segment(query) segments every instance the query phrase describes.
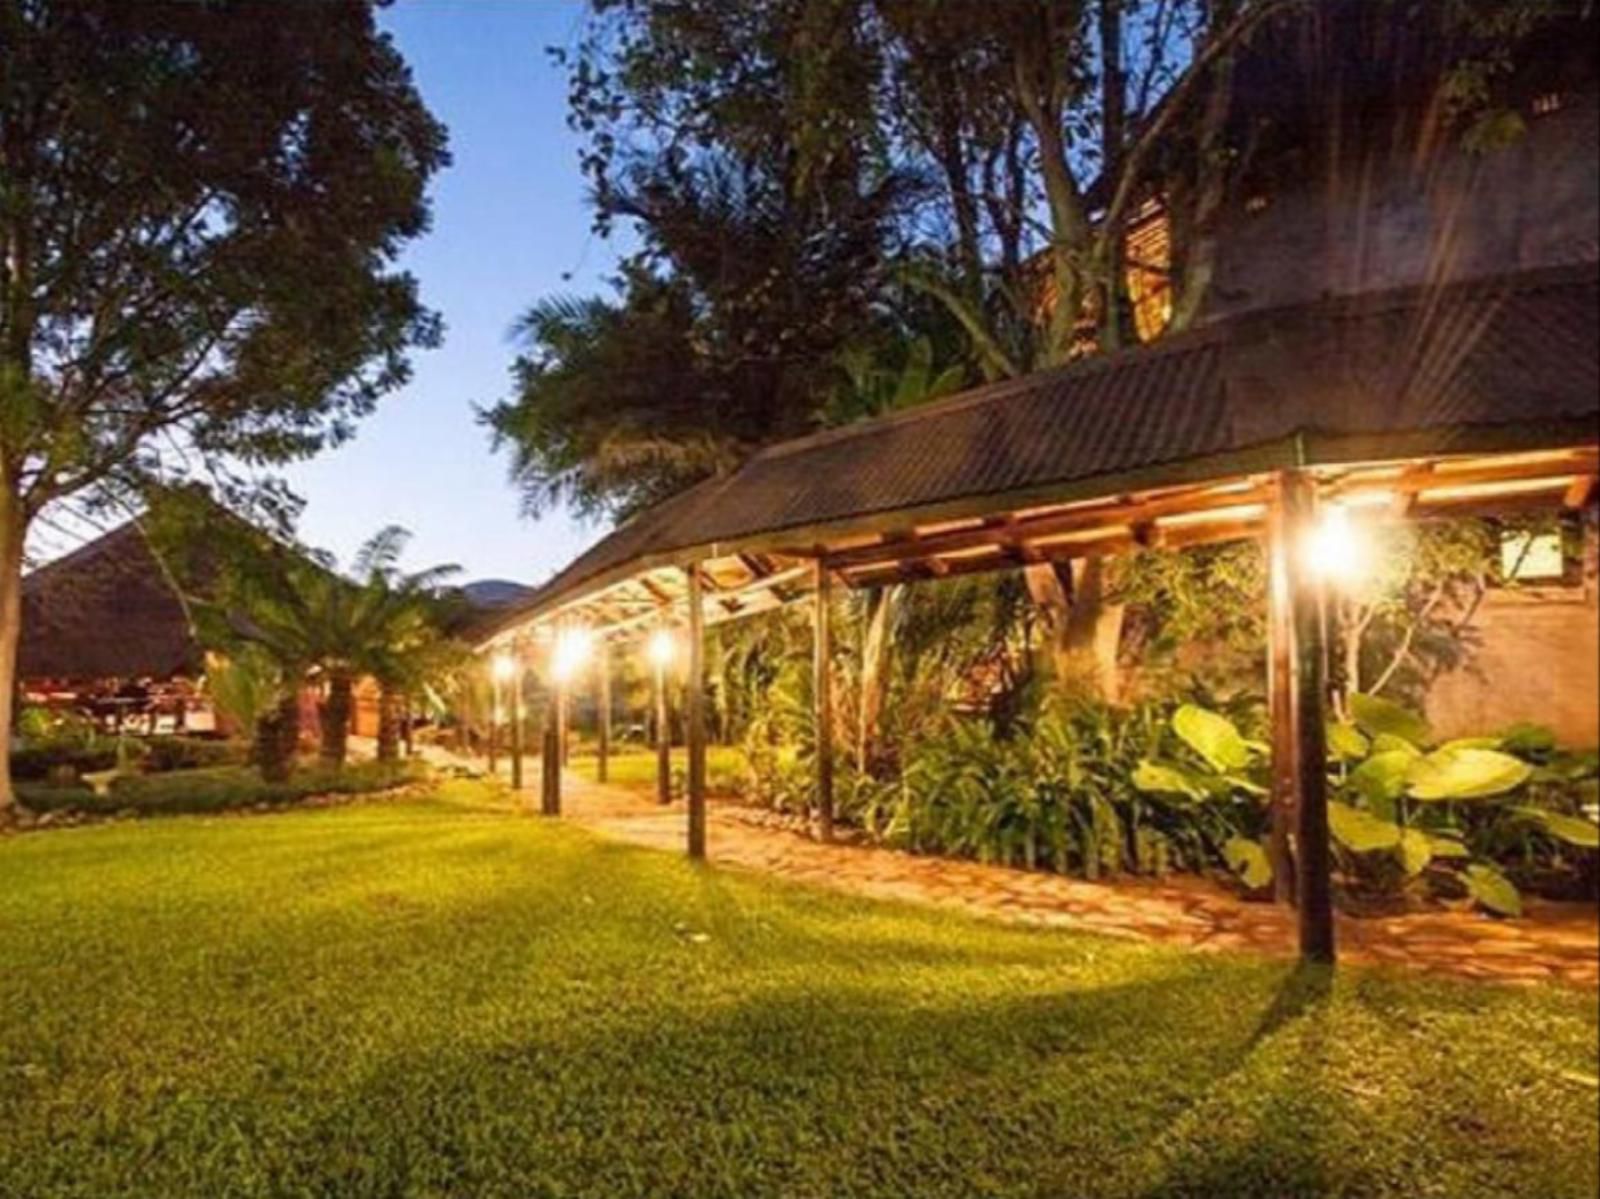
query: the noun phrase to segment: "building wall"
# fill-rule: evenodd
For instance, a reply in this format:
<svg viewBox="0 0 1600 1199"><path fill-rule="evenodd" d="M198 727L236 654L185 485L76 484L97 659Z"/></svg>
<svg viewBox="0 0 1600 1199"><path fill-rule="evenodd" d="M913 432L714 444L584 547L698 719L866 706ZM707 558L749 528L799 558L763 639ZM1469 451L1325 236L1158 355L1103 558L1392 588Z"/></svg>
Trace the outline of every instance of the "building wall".
<svg viewBox="0 0 1600 1199"><path fill-rule="evenodd" d="M1470 665L1439 679L1428 694L1427 715L1440 737L1481 735L1523 720L1551 727L1564 745L1590 748L1600 744L1600 610L1593 587L1490 593L1475 620L1483 640Z"/></svg>
<svg viewBox="0 0 1600 1199"><path fill-rule="evenodd" d="M1600 256L1600 159L1595 148L1600 135L1600 105L1591 91L1565 96L1558 111L1528 118L1526 133L1501 149L1475 153L1451 144L1419 164L1412 147L1376 149L1295 190L1269 196L1260 211L1235 210L1219 230L1217 271L1203 317L1209 321L1243 311L1363 291L1459 280L1539 267L1596 261Z"/></svg>

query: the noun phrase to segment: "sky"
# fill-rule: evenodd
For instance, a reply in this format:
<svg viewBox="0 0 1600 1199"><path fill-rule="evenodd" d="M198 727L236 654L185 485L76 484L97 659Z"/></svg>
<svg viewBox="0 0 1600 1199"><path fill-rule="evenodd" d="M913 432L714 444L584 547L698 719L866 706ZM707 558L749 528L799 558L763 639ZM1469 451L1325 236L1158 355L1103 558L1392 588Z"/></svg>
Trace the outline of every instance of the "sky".
<svg viewBox="0 0 1600 1199"><path fill-rule="evenodd" d="M475 422L473 408L506 396L515 346L509 335L512 324L535 300L552 293L589 294L603 287L623 247L592 236L576 137L565 125L565 76L546 56L545 46L570 44L577 36L583 12L581 0L401 0L379 16L409 62L424 101L449 130L453 162L432 183L433 230L407 248L402 265L419 278L423 302L442 314L446 328L442 348L414 354L412 382L384 399L348 444L284 472L291 486L307 502L298 528L302 539L347 561L362 541L387 524L399 524L412 532L407 568L459 563L464 580L495 577L531 584L544 580L605 531L557 512L535 521L520 515L519 495L507 480L508 458L491 452L487 431Z"/></svg>

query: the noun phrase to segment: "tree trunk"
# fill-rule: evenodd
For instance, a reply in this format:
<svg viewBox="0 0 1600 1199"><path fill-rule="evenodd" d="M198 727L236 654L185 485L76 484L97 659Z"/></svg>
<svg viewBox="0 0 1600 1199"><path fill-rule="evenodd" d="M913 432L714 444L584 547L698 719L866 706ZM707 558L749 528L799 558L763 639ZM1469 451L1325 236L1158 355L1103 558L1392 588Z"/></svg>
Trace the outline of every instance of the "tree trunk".
<svg viewBox="0 0 1600 1199"><path fill-rule="evenodd" d="M397 690L385 685L380 688L376 755L378 762L393 763L399 758L401 720L403 697Z"/></svg>
<svg viewBox="0 0 1600 1199"><path fill-rule="evenodd" d="M327 694L319 710L321 736L320 759L325 766L340 768L345 763L353 700L353 680L348 671L340 669L329 673Z"/></svg>
<svg viewBox="0 0 1600 1199"><path fill-rule="evenodd" d="M1121 691L1117 659L1124 613L1123 606L1106 602L1103 558L1076 559L1069 570L1048 563L1027 566L1024 574L1031 598L1040 609L1049 643L1057 688L1068 694L1115 703Z"/></svg>
<svg viewBox="0 0 1600 1199"><path fill-rule="evenodd" d="M284 782L290 777L298 744L300 727L299 698L298 689L291 689L275 708L261 716L257 721L254 758L264 780L268 782Z"/></svg>
<svg viewBox="0 0 1600 1199"><path fill-rule="evenodd" d="M11 738L17 703L16 659L21 627L21 582L23 551L26 535L26 520L7 480L0 481L0 752L0 818L0 824L9 819L15 808L15 800L10 771Z"/></svg>

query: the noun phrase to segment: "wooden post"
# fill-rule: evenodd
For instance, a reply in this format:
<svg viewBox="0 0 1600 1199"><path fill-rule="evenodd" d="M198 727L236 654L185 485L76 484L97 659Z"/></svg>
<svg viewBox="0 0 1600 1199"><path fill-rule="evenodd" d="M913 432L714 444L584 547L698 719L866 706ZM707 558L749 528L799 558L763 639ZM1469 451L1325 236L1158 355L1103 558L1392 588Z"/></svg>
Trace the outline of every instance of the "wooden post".
<svg viewBox="0 0 1600 1199"><path fill-rule="evenodd" d="M563 687L552 669L545 713L541 755L541 812L547 816L560 816L561 810L560 714Z"/></svg>
<svg viewBox="0 0 1600 1199"><path fill-rule="evenodd" d="M704 653L703 581L699 563L686 567L688 586L688 660L687 703L688 778L687 797L688 853L692 859L703 859L706 854L706 756L703 683Z"/></svg>
<svg viewBox="0 0 1600 1199"><path fill-rule="evenodd" d="M656 784L658 802L664 805L671 803L671 773L670 756L671 732L666 673L667 662L656 660L653 664L654 677L655 734L657 763Z"/></svg>
<svg viewBox="0 0 1600 1199"><path fill-rule="evenodd" d="M524 715L523 702L523 683L524 665L521 646L518 642L510 652L514 668L509 682L511 778L511 785L514 792L520 793L523 787Z"/></svg>
<svg viewBox="0 0 1600 1199"><path fill-rule="evenodd" d="M597 650L598 688L597 769L596 776L599 783L608 783L608 774L611 732L611 693L610 664L608 644L601 638Z"/></svg>
<svg viewBox="0 0 1600 1199"><path fill-rule="evenodd" d="M557 705L558 725L559 761L562 767L566 766L569 759L569 718L570 714L567 689L564 683L557 686L558 701Z"/></svg>
<svg viewBox="0 0 1600 1199"><path fill-rule="evenodd" d="M1291 848L1291 831L1295 813L1295 796L1297 785L1297 741L1294 694L1294 644L1292 610L1289 600L1288 560L1291 550L1283 505L1275 502L1268 508L1266 549L1268 569L1267 622L1269 711L1272 749L1268 852L1273 870L1274 898L1281 904L1295 903L1294 858Z"/></svg>
<svg viewBox="0 0 1600 1199"><path fill-rule="evenodd" d="M491 684L488 723L489 727L487 752L489 773L494 776L497 772L497 756L499 732L501 698L499 681L494 677L494 666L492 658L489 664Z"/></svg>
<svg viewBox="0 0 1600 1199"><path fill-rule="evenodd" d="M1274 777L1281 770L1294 779L1296 887L1301 959L1331 964L1335 958L1326 784L1325 681L1322 588L1302 550L1310 541L1317 520L1315 482L1306 472L1295 470L1280 473L1276 503L1281 506L1281 567L1276 573L1282 585L1273 587L1271 599L1277 611L1268 626L1275 653L1286 633L1293 643L1288 653L1289 669L1281 687L1274 690L1273 737Z"/></svg>
<svg viewBox="0 0 1600 1199"><path fill-rule="evenodd" d="M819 559L815 565L814 614L814 707L818 836L825 843L833 838L833 739L834 711L831 672L832 644L831 598L831 575Z"/></svg>

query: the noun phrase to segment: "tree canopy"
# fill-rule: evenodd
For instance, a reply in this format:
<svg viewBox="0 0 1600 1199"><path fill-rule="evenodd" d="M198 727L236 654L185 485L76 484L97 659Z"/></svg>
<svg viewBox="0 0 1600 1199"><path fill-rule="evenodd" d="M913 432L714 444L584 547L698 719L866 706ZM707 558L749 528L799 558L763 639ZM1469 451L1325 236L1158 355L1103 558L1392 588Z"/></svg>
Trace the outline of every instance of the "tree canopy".
<svg viewBox="0 0 1600 1199"><path fill-rule="evenodd" d="M49 504L176 471L260 465L303 456L348 435L353 422L407 377L409 348L436 342L441 326L419 301L415 280L393 266L403 244L427 229L426 183L446 161L445 134L416 94L408 69L365 0L310 5L42 0L0 0L0 465L0 726L9 726L22 547L30 522ZM9 802L9 786L0 773L0 808Z"/></svg>

